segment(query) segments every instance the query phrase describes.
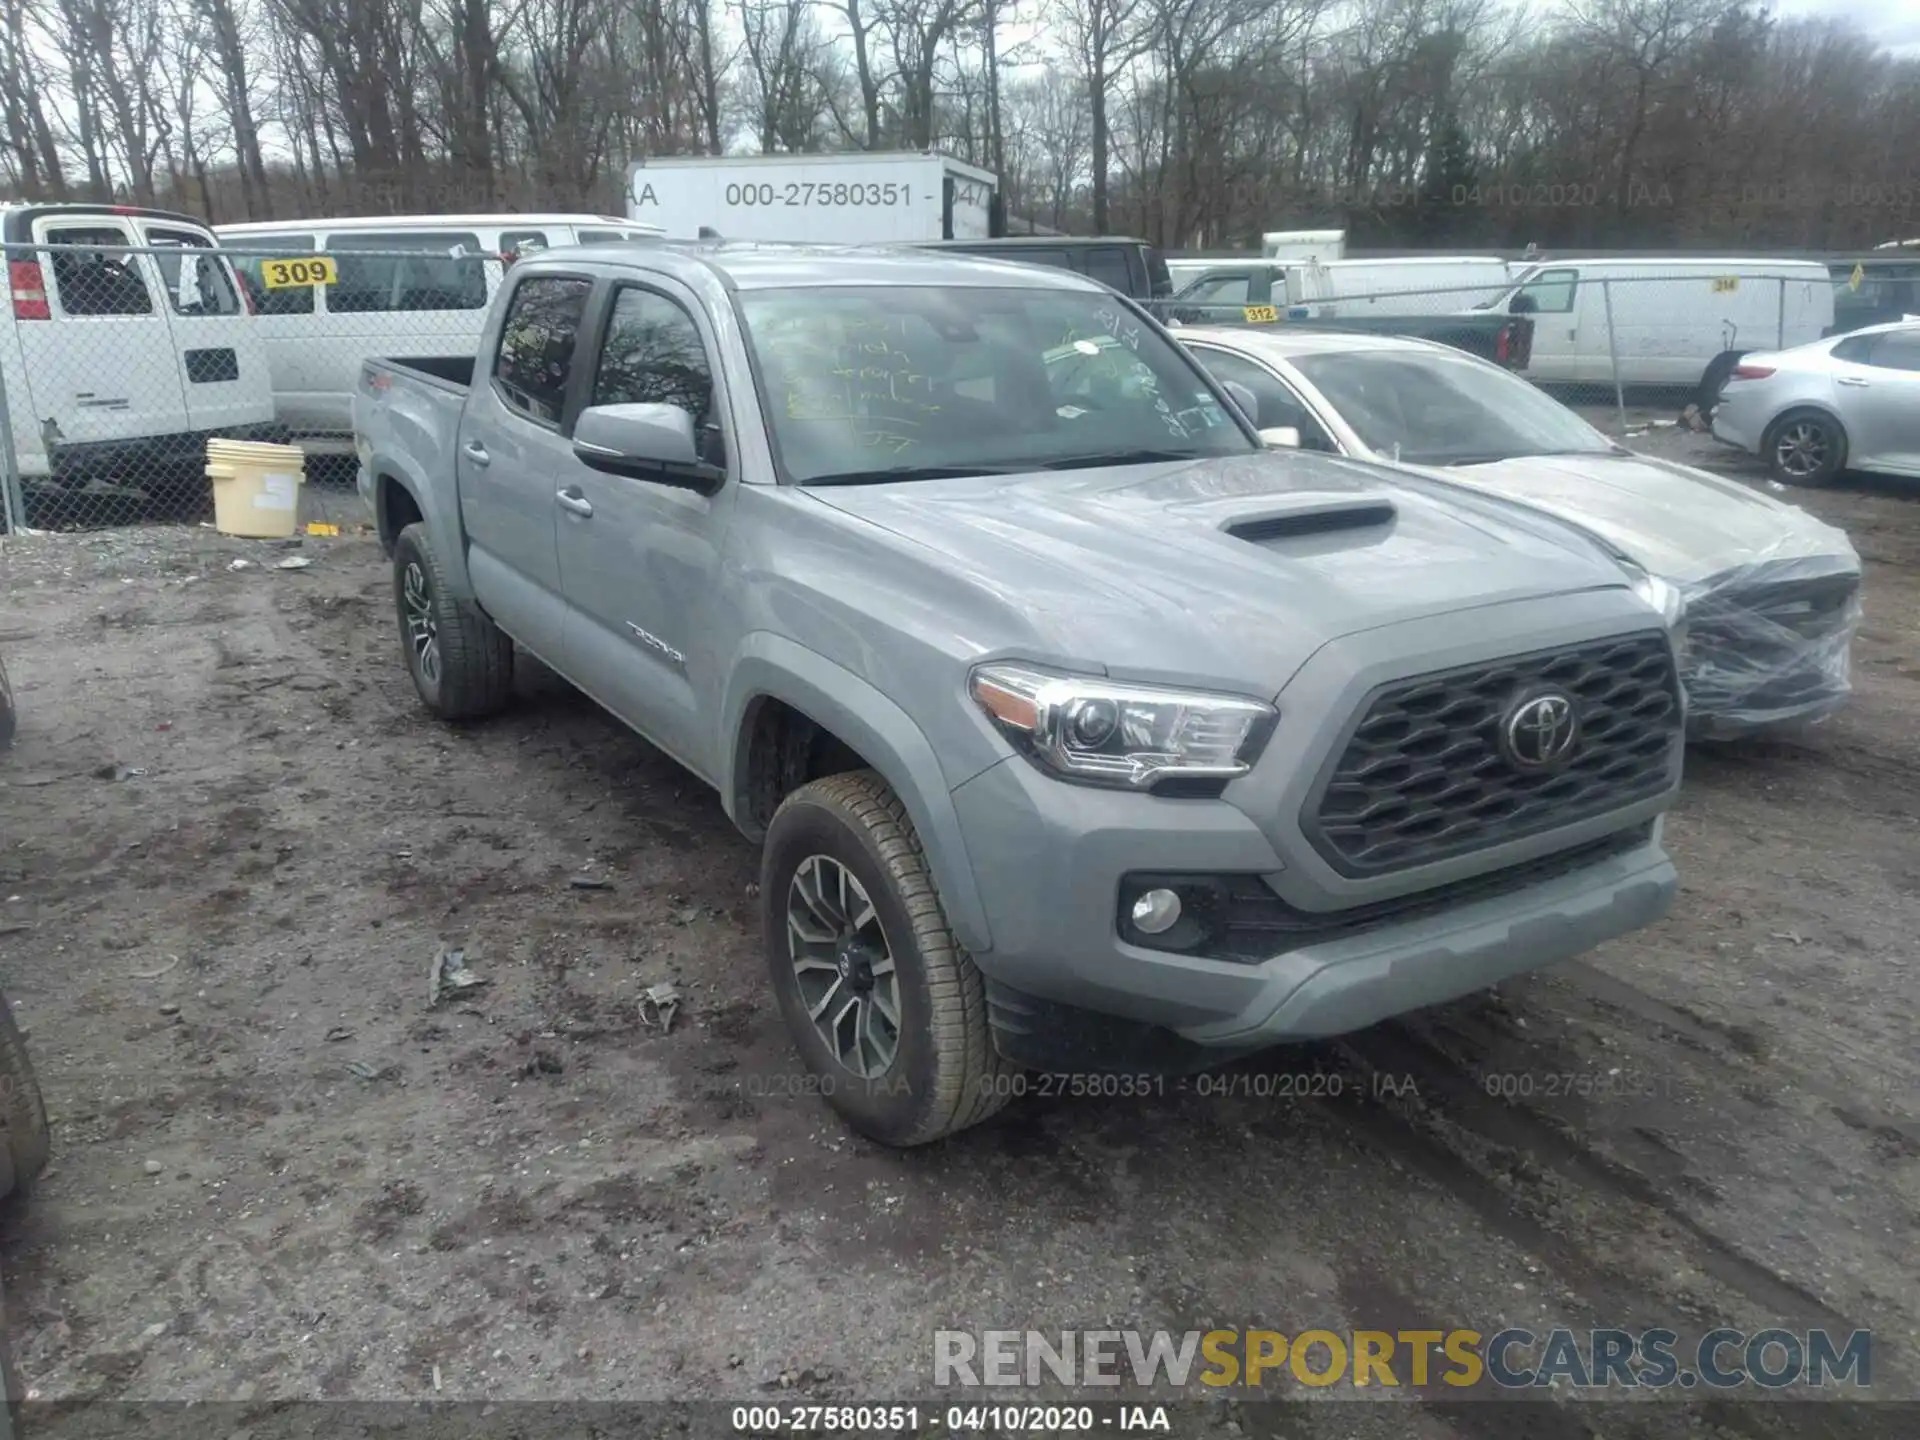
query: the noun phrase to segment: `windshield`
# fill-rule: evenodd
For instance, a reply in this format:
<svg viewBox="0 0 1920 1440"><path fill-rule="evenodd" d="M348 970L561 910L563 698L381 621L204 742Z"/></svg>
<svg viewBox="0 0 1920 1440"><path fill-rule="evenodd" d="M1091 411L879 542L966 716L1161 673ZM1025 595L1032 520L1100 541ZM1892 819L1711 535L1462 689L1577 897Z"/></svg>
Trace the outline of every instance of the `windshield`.
<svg viewBox="0 0 1920 1440"><path fill-rule="evenodd" d="M1524 380L1472 359L1434 351L1321 352L1292 360L1373 453L1408 463L1443 465L1481 463L1533 455L1577 453L1611 453L1617 449L1608 438Z"/></svg>
<svg viewBox="0 0 1920 1440"><path fill-rule="evenodd" d="M1069 289L889 286L748 291L738 302L764 386L776 455L787 477L800 483L853 483L1251 453L1258 448L1179 350L1113 298Z"/></svg>

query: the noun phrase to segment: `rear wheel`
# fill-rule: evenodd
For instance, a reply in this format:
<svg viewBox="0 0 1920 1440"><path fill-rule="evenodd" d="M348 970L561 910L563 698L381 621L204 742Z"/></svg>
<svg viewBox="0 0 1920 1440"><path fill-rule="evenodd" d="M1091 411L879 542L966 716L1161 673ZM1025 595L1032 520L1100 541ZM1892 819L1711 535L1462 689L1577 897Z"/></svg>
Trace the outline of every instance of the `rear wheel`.
<svg viewBox="0 0 1920 1440"><path fill-rule="evenodd" d="M775 995L814 1088L858 1131L884 1144L906 1148L932 1141L985 1120L1007 1102L1009 1069L993 1047L981 974L949 928L924 855L903 803L876 773L861 770L813 781L786 798L769 827L762 867L764 945Z"/></svg>
<svg viewBox="0 0 1920 1440"><path fill-rule="evenodd" d="M513 642L470 602L451 597L424 524L414 523L402 529L394 545L394 595L405 659L417 690L427 707L444 720L476 719L500 711L512 695Z"/></svg>
<svg viewBox="0 0 1920 1440"><path fill-rule="evenodd" d="M0 659L0 750L4 750L10 746L15 734L16 721L9 679L5 671L4 661Z"/></svg>
<svg viewBox="0 0 1920 1440"><path fill-rule="evenodd" d="M1837 420L1821 411L1803 410L1788 413L1774 422L1763 441L1762 452L1773 476L1784 483L1808 487L1826 485L1842 471L1847 453L1847 439L1844 429Z"/></svg>
<svg viewBox="0 0 1920 1440"><path fill-rule="evenodd" d="M0 1195L19 1195L28 1192L47 1164L51 1148L50 1129L43 1097L22 1036L13 1017L10 1004L0 996L0 1122L6 1130L0 1139L0 1164L7 1172L0 1176Z"/></svg>

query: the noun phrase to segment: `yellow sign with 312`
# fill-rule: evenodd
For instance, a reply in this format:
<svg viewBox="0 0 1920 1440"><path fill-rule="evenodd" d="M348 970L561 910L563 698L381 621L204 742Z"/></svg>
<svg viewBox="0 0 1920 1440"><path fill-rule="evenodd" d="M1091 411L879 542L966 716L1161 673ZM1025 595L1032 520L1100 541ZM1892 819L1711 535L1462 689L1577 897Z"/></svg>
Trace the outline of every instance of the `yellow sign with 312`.
<svg viewBox="0 0 1920 1440"><path fill-rule="evenodd" d="M261 279L265 288L272 289L331 285L337 282L337 268L334 260L326 255L265 260L261 266Z"/></svg>
<svg viewBox="0 0 1920 1440"><path fill-rule="evenodd" d="M1246 323L1275 323L1278 318L1276 306L1268 305L1248 305L1243 308L1243 318Z"/></svg>

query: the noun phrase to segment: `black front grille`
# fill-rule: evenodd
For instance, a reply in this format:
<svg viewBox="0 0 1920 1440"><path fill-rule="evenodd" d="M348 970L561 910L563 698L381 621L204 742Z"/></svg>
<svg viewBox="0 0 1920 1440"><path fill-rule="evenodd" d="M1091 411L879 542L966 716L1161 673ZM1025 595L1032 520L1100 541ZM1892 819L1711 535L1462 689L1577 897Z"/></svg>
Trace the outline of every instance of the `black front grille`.
<svg viewBox="0 0 1920 1440"><path fill-rule="evenodd" d="M1375 691L1360 707L1360 719L1301 817L1305 835L1335 870L1352 877L1383 874L1510 842L1614 811L1658 795L1674 781L1682 712L1670 648L1664 634L1650 632L1479 664L1396 681ZM1571 753L1551 769L1526 770L1503 751L1499 731L1516 700L1541 689L1557 689L1572 697L1581 735Z"/></svg>

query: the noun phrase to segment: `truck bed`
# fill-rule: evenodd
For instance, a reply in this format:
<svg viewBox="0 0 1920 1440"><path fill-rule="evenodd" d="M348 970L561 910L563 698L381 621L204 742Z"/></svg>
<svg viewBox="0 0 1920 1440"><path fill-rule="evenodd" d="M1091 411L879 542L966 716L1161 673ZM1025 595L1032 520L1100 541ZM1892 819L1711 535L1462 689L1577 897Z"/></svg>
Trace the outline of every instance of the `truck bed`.
<svg viewBox="0 0 1920 1440"><path fill-rule="evenodd" d="M440 474L453 477L460 424L476 367L474 356L383 357L364 360L352 399L353 428L361 464L360 484L363 498L375 509L376 476L382 472Z"/></svg>
<svg viewBox="0 0 1920 1440"><path fill-rule="evenodd" d="M440 388L450 388L463 392L470 388L476 363L474 355L461 356L386 357L367 364L382 366L393 371L402 372Z"/></svg>

